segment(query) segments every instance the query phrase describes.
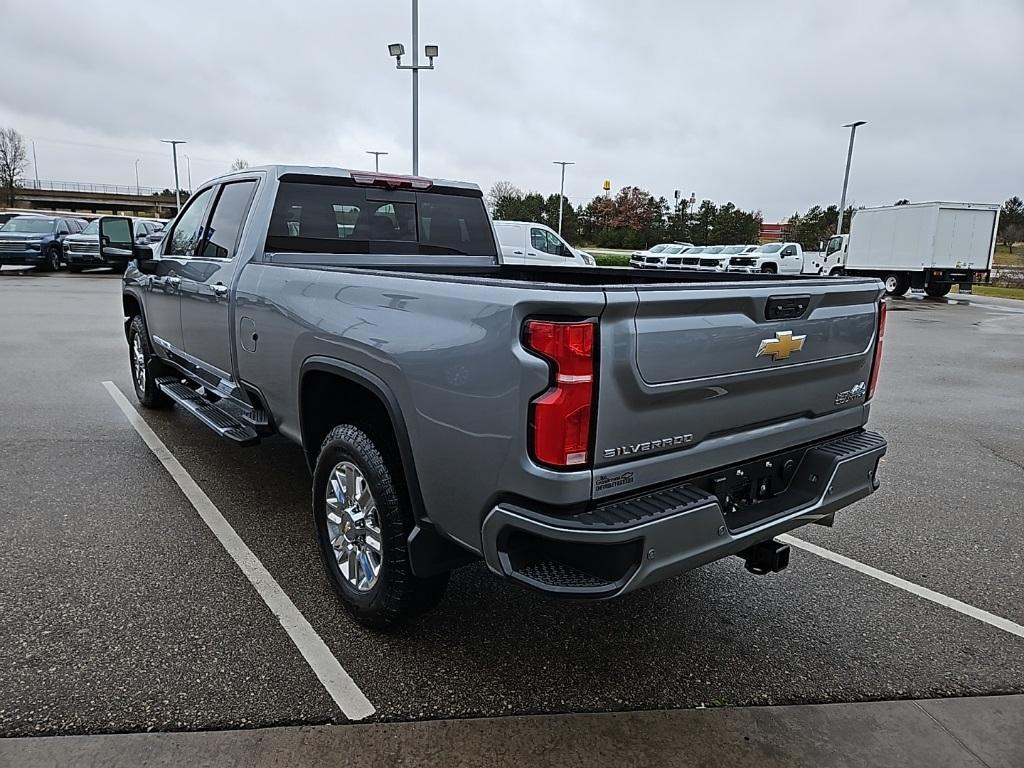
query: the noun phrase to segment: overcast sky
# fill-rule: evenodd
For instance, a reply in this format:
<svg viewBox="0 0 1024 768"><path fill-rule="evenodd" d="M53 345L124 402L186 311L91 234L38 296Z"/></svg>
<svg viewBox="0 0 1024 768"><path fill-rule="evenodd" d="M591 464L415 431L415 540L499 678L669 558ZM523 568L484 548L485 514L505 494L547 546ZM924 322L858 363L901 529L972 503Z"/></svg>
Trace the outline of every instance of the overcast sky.
<svg viewBox="0 0 1024 768"><path fill-rule="evenodd" d="M841 124L860 119L849 196L858 205L889 204L900 198L1001 202L1012 194L1024 195L1024 0L948 0L835 2L620 0L420 0L420 42L440 45L436 71L421 73L421 174L474 181L484 187L505 178L525 189L558 192L558 159L577 162L567 170L566 193L577 204L594 196L608 177L615 189L631 183L670 198L674 190L762 211L770 222L817 203L838 203L848 137ZM177 0L173 3L1 1L0 44L6 65L0 95L0 126L11 126L36 143L39 178L134 184L137 157L142 186L173 186L170 152L158 139L187 139L193 184L226 171L236 156L255 164L278 162L372 168L368 149L388 151L381 170L411 172L410 73L396 71L385 46L399 40L411 51L409 0L297 0L274 3Z"/></svg>

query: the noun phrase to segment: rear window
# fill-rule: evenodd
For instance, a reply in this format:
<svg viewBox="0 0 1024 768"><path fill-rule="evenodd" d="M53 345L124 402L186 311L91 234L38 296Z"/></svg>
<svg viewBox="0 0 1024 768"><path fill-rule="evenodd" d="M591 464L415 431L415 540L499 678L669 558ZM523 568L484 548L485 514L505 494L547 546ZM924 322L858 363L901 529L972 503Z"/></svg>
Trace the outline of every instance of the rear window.
<svg viewBox="0 0 1024 768"><path fill-rule="evenodd" d="M497 252L490 221L479 193L397 190L330 183L292 182L284 181L280 185L268 232L266 247L267 251L290 252L495 256Z"/></svg>

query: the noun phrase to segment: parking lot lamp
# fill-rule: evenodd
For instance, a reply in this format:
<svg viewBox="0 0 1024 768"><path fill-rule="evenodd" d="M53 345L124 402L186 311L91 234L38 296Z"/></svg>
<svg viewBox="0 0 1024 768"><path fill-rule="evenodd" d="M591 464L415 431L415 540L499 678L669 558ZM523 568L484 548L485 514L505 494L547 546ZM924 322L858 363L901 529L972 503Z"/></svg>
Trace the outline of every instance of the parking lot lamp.
<svg viewBox="0 0 1024 768"><path fill-rule="evenodd" d="M836 234L841 236L844 215L846 198L854 144L855 134L857 127L866 123L866 121L855 121L855 122L842 126L851 129L843 185L838 217Z"/></svg>
<svg viewBox="0 0 1024 768"><path fill-rule="evenodd" d="M561 166L561 178L559 202L558 233L561 237L562 229L564 198L564 191L565 169L567 165L575 164L574 162L562 161L553 161L553 164L557 164Z"/></svg>
<svg viewBox="0 0 1024 768"><path fill-rule="evenodd" d="M141 195L140 191L139 176L139 165L140 159L137 158L135 162L136 190L137 197Z"/></svg>
<svg viewBox="0 0 1024 768"><path fill-rule="evenodd" d="M382 155L386 155L390 153L383 151L366 151L366 153L374 155L375 159L375 171L379 173L379 157Z"/></svg>
<svg viewBox="0 0 1024 768"><path fill-rule="evenodd" d="M388 45L389 55L396 59L396 68L402 70L411 70L412 74L412 171L413 175L418 175L419 148L418 135L418 72L422 69L434 69L434 58L438 56L438 45L425 45L424 50L425 54L429 61L429 65L420 65L418 57L418 0L412 0L412 65L401 65L401 58L405 52L404 45L398 42Z"/></svg>
<svg viewBox="0 0 1024 768"><path fill-rule="evenodd" d="M180 188L178 171L176 145L188 143L182 140L161 140L161 143L168 143L172 145L172 151L174 171L176 208L176 213L180 212Z"/></svg>

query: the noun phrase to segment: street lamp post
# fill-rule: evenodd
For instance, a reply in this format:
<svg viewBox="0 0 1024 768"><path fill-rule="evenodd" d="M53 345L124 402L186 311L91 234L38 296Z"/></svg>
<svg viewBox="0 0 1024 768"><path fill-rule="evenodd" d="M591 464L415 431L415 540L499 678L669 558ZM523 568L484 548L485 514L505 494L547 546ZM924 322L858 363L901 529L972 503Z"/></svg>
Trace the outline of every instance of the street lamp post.
<svg viewBox="0 0 1024 768"><path fill-rule="evenodd" d="M386 155L390 153L383 151L366 151L367 155L368 154L374 155L375 159L375 171L379 173L379 157L382 155Z"/></svg>
<svg viewBox="0 0 1024 768"><path fill-rule="evenodd" d="M141 196L139 180L139 167L140 159L136 159L135 164L136 187L136 191L137 197Z"/></svg>
<svg viewBox="0 0 1024 768"><path fill-rule="evenodd" d="M174 169L176 208L176 212L180 212L180 188L178 172L177 157L176 149L178 144L183 144L188 142L181 140L161 140L161 143L169 143L172 147L172 152Z"/></svg>
<svg viewBox="0 0 1024 768"><path fill-rule="evenodd" d="M553 161L553 164L557 164L561 166L561 179L559 204L558 233L561 237L562 230L564 199L564 191L565 169L567 165L575 164L574 162L564 161Z"/></svg>
<svg viewBox="0 0 1024 768"><path fill-rule="evenodd" d="M866 121L857 121L843 126L850 129L850 137L840 205L839 209L836 234L841 236L845 207L846 197L851 165L855 134L857 127L866 123Z"/></svg>
<svg viewBox="0 0 1024 768"><path fill-rule="evenodd" d="M434 59L438 54L438 45L424 45L424 52L429 61L429 65L420 65L418 57L418 0L412 0L412 65L401 65L401 58L405 53L404 45L400 43L393 43L388 46L389 54L396 59L396 68L400 70L410 70L412 74L412 172L414 176L419 174L418 105L418 72L422 69L434 69Z"/></svg>

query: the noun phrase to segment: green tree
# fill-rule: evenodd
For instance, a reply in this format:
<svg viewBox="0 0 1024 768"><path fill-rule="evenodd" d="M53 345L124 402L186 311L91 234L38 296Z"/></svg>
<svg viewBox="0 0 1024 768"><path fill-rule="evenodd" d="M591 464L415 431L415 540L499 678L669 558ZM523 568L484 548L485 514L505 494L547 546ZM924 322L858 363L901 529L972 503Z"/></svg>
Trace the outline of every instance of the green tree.
<svg viewBox="0 0 1024 768"><path fill-rule="evenodd" d="M1014 243L1024 241L1024 203L1019 196L1013 196L1004 203L1001 210L998 232L998 239L1012 251Z"/></svg>

